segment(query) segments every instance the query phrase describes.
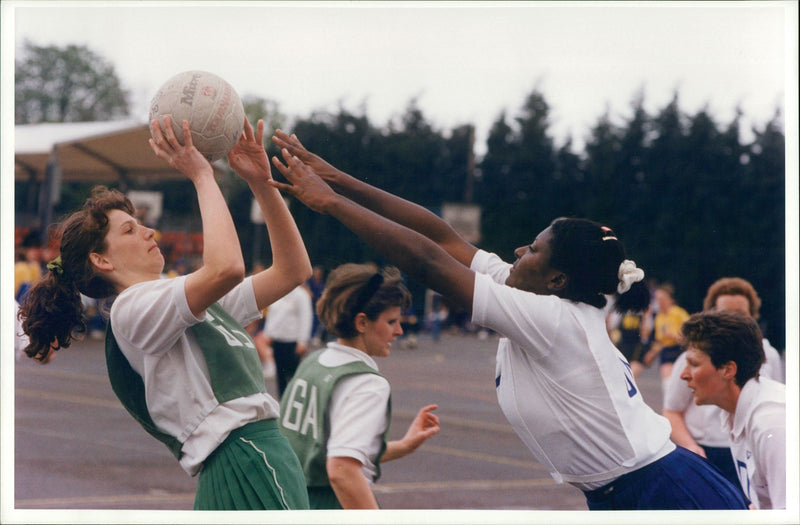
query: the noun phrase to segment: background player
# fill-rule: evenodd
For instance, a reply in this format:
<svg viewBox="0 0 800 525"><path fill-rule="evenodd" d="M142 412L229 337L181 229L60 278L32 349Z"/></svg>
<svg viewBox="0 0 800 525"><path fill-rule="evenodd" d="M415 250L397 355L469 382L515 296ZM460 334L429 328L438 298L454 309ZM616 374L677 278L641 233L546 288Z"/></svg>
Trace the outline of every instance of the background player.
<svg viewBox="0 0 800 525"><path fill-rule="evenodd" d="M382 463L402 457L414 451L426 440L439 432L438 417L432 413L436 404L421 408L402 440L386 442L391 416L390 384L379 372L375 357L388 357L391 343L402 334L401 319L403 310L410 305L411 297L397 269L389 268L379 272L371 265L345 264L332 271L317 306L320 320L337 339L303 360L281 401L281 429L289 439L303 465L312 509L377 509L378 505L371 488L380 476Z"/></svg>
<svg viewBox="0 0 800 525"><path fill-rule="evenodd" d="M693 393L697 405L714 404L726 412L724 424L731 437L731 451L742 489L756 509L786 509L786 438L785 385L767 378L759 377L759 370L764 360L762 336L757 323L750 317L738 312L712 311L695 314L683 325L683 338L687 349L686 366L681 375Z"/></svg>
<svg viewBox="0 0 800 525"><path fill-rule="evenodd" d="M664 397L663 414L671 423L672 431L671 436L674 442L708 459L731 481L738 483L738 477L731 453L730 446L731 440L730 433L724 429L722 422L722 409L713 404L695 405L692 392L681 377L686 366L687 353L683 352L677 358L672 372L664 387ZM704 302L704 311L730 311L739 312L757 320L761 302L753 286L742 278L728 277L717 280L709 287ZM778 353L764 337L762 345L767 358L759 371L759 376L782 382L782 363Z"/></svg>

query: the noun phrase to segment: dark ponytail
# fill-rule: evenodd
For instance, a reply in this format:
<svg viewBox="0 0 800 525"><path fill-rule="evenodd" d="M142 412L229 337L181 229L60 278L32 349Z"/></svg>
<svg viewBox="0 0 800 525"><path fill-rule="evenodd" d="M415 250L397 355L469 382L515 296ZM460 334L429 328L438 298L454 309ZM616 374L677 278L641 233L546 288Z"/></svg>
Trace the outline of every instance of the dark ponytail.
<svg viewBox="0 0 800 525"><path fill-rule="evenodd" d="M632 283L629 290L621 294L617 293L620 282L620 266L626 259L625 248L611 229L591 220L575 218L560 218L553 221L550 226L552 234L550 246L551 250L550 266L564 272L568 278L568 284L562 296L567 299L586 303L602 309L607 303L605 296L615 294L617 298L616 305L623 304L626 310L644 310L650 301L648 288L641 282Z"/></svg>
<svg viewBox="0 0 800 525"><path fill-rule="evenodd" d="M74 283L66 281L52 270L33 286L20 307L20 315L23 331L28 335L29 344L25 349L26 354L37 361L44 362L50 354L51 346L54 350L69 347L73 339L87 330L83 317L83 307L80 295Z"/></svg>
<svg viewBox="0 0 800 525"><path fill-rule="evenodd" d="M135 211L131 201L119 191L97 186L79 211L74 212L63 221L59 227L61 240L59 257L48 265L48 271L42 279L34 285L20 307L19 317L22 321L23 330L28 336L30 343L25 350L27 356L45 363L52 347L56 350L68 347L75 338L86 331L81 294L100 299L116 295L114 284L97 272L89 257L90 253L104 253L107 248L105 238L108 231L108 211L118 209L134 215Z"/></svg>
<svg viewBox="0 0 800 525"><path fill-rule="evenodd" d="M626 292L622 294L616 293L615 309L620 313L633 312L642 312L646 311L650 304L651 298L650 289L644 280L632 284L630 289Z"/></svg>

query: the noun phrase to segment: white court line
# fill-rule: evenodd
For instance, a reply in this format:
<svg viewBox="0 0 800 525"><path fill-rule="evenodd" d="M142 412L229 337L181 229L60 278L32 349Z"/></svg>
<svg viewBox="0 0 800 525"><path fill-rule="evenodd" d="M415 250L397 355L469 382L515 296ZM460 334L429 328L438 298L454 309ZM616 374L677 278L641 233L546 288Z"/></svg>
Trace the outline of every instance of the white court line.
<svg viewBox="0 0 800 525"><path fill-rule="evenodd" d="M109 383L108 375L102 374L93 374L67 371L62 369L54 368L47 368L41 365L35 365L35 367L31 366L26 366L16 371L18 373L34 375L40 375L51 376L74 379L86 380L96 382Z"/></svg>
<svg viewBox="0 0 800 525"><path fill-rule="evenodd" d="M126 494L102 496L85 496L50 498L16 499L15 508L57 508L67 506L82 505L88 508L102 508L109 505L129 504L135 502L152 504L157 503L169 503L194 502L195 493L156 494Z"/></svg>
<svg viewBox="0 0 800 525"><path fill-rule="evenodd" d="M135 442L130 442L98 438L95 436L91 438L92 444L121 450L126 452L135 451L143 453L151 454L156 450L161 450L162 448L158 441L152 439L153 446L140 445ZM61 430L53 430L49 431L38 428L24 429L18 424L15 431L25 434L30 434L39 437L43 437L54 438L60 441L70 440L71 441L86 442L86 436L82 435L67 435ZM164 449L165 454L167 449Z"/></svg>
<svg viewBox="0 0 800 525"><path fill-rule="evenodd" d="M494 432L501 432L511 434L515 433L513 429L508 423L493 423L448 416L439 416L440 422L440 426L446 426L450 425ZM392 409L392 417L399 417L413 420L416 416L416 412L414 412Z"/></svg>
<svg viewBox="0 0 800 525"><path fill-rule="evenodd" d="M427 491L474 490L504 490L518 488L530 488L558 484L551 478L543 478L539 479L519 480L473 480L451 481L429 482L418 482L375 484L372 489L376 493L399 493L404 492Z"/></svg>
<svg viewBox="0 0 800 525"><path fill-rule="evenodd" d="M88 506L90 508L108 505L130 504L135 502L152 504L157 503L181 503L194 501L195 493L166 493L164 494L133 494L127 495L89 496L25 499L16 499L15 508L49 508L78 505ZM542 479L514 480L477 480L455 481L421 482L393 483L377 484L372 488L376 494L394 494L408 492L470 490L505 490L517 488L531 488L557 484L550 477Z"/></svg>
<svg viewBox="0 0 800 525"><path fill-rule="evenodd" d="M427 443L417 450L419 452L428 452L460 457L474 460L483 461L499 464L545 471L544 467L532 459L528 460L521 460L499 456L462 450L448 447L444 447L433 445Z"/></svg>
<svg viewBox="0 0 800 525"><path fill-rule="evenodd" d="M75 395L62 392L44 391L32 389L20 388L15 388L16 395L26 397L32 397L38 400L50 400L62 402L71 403L124 410L121 402L116 399L111 400L105 399L100 399L92 397Z"/></svg>
<svg viewBox="0 0 800 525"><path fill-rule="evenodd" d="M50 400L104 407L109 408L118 408L123 409L121 403L115 399L101 399L58 392L49 392L32 389L22 388L16 388L15 391L17 395L39 399ZM440 416L440 422L444 425L458 426L494 432L513 433L513 429L507 424L499 424L446 416ZM416 416L416 412L393 410L393 417L404 418L411 420Z"/></svg>

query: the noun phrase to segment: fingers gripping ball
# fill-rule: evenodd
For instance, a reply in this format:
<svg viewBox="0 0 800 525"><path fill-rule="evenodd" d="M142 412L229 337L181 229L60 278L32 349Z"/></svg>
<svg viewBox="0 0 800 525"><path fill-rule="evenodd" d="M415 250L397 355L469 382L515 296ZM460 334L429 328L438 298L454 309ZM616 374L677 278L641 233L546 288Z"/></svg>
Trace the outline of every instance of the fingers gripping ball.
<svg viewBox="0 0 800 525"><path fill-rule="evenodd" d="M184 72L174 76L164 83L153 98L150 105L149 122L158 117L163 126L163 117L169 115L172 120L174 132L180 143L184 143L181 124L184 119L189 121L193 142L196 148L211 162L226 156L235 145L243 132L245 115L243 105L239 96L230 84L218 76L208 72L197 70Z"/></svg>

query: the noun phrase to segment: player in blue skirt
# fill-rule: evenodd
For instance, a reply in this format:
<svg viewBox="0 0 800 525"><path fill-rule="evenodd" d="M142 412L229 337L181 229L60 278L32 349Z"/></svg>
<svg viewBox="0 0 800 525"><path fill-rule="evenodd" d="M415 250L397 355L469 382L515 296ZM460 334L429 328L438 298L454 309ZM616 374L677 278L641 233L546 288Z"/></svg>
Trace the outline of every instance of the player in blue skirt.
<svg viewBox="0 0 800 525"><path fill-rule="evenodd" d="M278 131L272 139L282 150L286 164L273 157L273 163L290 183L271 182L315 210L335 217L412 278L447 297L453 304L471 313L473 322L502 334L497 354L496 381L499 404L516 432L556 481L570 483L585 493L589 509L747 509L741 492L703 459L670 442L670 424L644 402L626 360L609 339L605 322L606 295L615 294L619 309L646 309L649 299L642 272L626 255L622 244L610 228L585 219L556 219L528 245L517 248L513 265L466 242L442 219L422 207L373 187L342 172L305 149L297 138Z"/></svg>

